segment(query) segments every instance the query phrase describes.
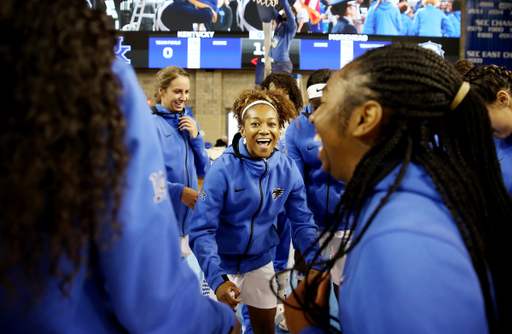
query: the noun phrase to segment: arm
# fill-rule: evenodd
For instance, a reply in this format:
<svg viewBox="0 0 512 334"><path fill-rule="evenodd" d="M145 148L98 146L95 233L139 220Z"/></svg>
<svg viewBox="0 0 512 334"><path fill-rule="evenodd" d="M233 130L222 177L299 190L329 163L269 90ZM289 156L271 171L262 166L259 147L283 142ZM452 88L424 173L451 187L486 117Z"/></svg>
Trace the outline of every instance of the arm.
<svg viewBox="0 0 512 334"><path fill-rule="evenodd" d="M300 32L303 26L304 22L304 18L300 18L300 20L297 30L297 32Z"/></svg>
<svg viewBox="0 0 512 334"><path fill-rule="evenodd" d="M375 22L374 18L375 6L374 6L370 8L365 19L364 25L363 29L362 34L371 35L375 34Z"/></svg>
<svg viewBox="0 0 512 334"><path fill-rule="evenodd" d="M224 173L224 165L220 159L213 164L211 169L204 181L201 192L200 197L197 202L193 218L190 225L190 245L205 275L206 280L214 292L224 281L227 274L220 266L220 258L218 255L218 246L215 238L219 222L219 217L224 205L224 197L227 191L227 179Z"/></svg>
<svg viewBox="0 0 512 334"><path fill-rule="evenodd" d="M420 13L415 13L414 15L411 34L413 36L417 36L419 35L420 19Z"/></svg>
<svg viewBox="0 0 512 334"><path fill-rule="evenodd" d="M279 0L282 5L284 10L286 14L286 25L288 26L289 30L294 32L297 30L297 26L289 3L288 0Z"/></svg>
<svg viewBox="0 0 512 334"><path fill-rule="evenodd" d="M443 37L458 37L455 29L451 20L443 13L441 24L442 29Z"/></svg>
<svg viewBox="0 0 512 334"><path fill-rule="evenodd" d="M288 127L286 131L285 137L285 141L287 145L288 156L292 158L294 161L303 179L304 179L305 175L304 169L304 161L301 153L298 147L297 148L296 138L298 134L298 128L296 122L292 121Z"/></svg>
<svg viewBox="0 0 512 334"><path fill-rule="evenodd" d="M155 189L150 179L152 173L165 172L163 158L152 120L146 111L148 107L143 93L133 70L117 60L112 68L120 77L124 92L121 107L127 121L126 144L130 152L130 162L127 170L126 191L120 211L120 219L123 224L121 237L105 251L100 251L98 261L105 293L119 323L129 332L146 333L152 332L157 328L163 332L173 332L177 327L184 332L202 333L207 332L228 333L229 329L235 326L233 312L226 306L203 297L197 289L198 283L192 271L182 262L177 228L171 204L163 187L160 198L155 196Z"/></svg>
<svg viewBox="0 0 512 334"><path fill-rule="evenodd" d="M193 149L195 160L196 172L199 177L205 177L209 170L211 166L211 161L205 148L204 140L200 132L199 124L194 120L196 122L197 126L198 133L197 137L193 138L191 136L190 141Z"/></svg>

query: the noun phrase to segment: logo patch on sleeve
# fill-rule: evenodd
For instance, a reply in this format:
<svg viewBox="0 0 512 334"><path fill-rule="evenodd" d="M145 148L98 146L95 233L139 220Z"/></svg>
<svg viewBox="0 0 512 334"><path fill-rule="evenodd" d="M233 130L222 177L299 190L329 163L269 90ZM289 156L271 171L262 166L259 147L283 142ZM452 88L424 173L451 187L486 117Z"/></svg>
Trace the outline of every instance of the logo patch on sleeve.
<svg viewBox="0 0 512 334"><path fill-rule="evenodd" d="M158 203L162 201L163 199L167 198L167 192L166 181L164 177L164 173L161 169L158 173L154 172L150 174L149 179L152 182L154 191L154 203Z"/></svg>
<svg viewBox="0 0 512 334"><path fill-rule="evenodd" d="M204 202L207 195L207 191L205 190L201 190L200 195L199 193L199 198L201 198Z"/></svg>
<svg viewBox="0 0 512 334"><path fill-rule="evenodd" d="M272 195L274 200L275 200L281 196L284 192L284 190L280 188L274 188L272 191Z"/></svg>

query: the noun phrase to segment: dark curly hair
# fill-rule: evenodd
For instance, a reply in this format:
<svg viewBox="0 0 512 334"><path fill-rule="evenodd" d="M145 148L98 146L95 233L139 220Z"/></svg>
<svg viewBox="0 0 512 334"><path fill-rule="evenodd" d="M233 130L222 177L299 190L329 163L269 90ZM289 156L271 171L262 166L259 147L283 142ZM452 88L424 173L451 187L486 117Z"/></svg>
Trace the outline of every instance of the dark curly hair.
<svg viewBox="0 0 512 334"><path fill-rule="evenodd" d="M322 83L326 83L335 72L335 70L327 68L317 70L311 74L307 81L306 87L308 88L313 85Z"/></svg>
<svg viewBox="0 0 512 334"><path fill-rule="evenodd" d="M239 131L244 125L245 119L241 119L241 115L245 107L254 101L263 100L272 104L276 109L278 113L278 119L280 129L284 128L285 122L289 122L296 117L296 113L294 109L293 104L288 98L283 90L279 89L266 90L266 89L257 88L256 90L244 90L240 92L238 97L234 103L232 110L238 122Z"/></svg>
<svg viewBox="0 0 512 334"><path fill-rule="evenodd" d="M461 59L456 62L453 65L456 70L463 76L472 68L474 67L474 64L470 61L466 59Z"/></svg>
<svg viewBox="0 0 512 334"><path fill-rule="evenodd" d="M462 84L462 78L449 63L433 52L412 44L394 43L388 46L369 51L349 64L344 69L344 78L349 81L348 90L343 93L349 97L343 101L344 107L339 109L340 116L339 129L343 129L353 110L369 100L375 100L382 106L388 118L378 141L359 161L338 205L334 217L325 230L337 230L341 223L350 226L349 237L342 242L335 257L327 262L326 271L331 269L337 259L352 251L358 244L368 228L401 184L409 164L413 162L421 165L432 180L445 205L458 229L479 280L490 333L510 333L512 328L508 314L508 302L512 296L510 292L510 274L504 265L510 252L508 238L512 216L512 200L504 185L494 145L488 111L478 95L472 89L453 111L450 107ZM368 195L372 190L383 166L397 160L402 165L394 183L366 221L361 220L363 209ZM304 308L310 308L308 302L315 300L315 291L310 290ZM311 312L317 323L330 326L324 319ZM349 246L349 240L359 225L362 232L353 238ZM325 242L323 248L332 238L332 234Z"/></svg>
<svg viewBox="0 0 512 334"><path fill-rule="evenodd" d="M270 85L273 83L276 88L280 88L287 94L289 98L295 106L296 115L301 112L304 106L303 101L302 94L299 88L296 80L290 75L286 73L271 73L266 77L260 85L261 88L266 89L270 89Z"/></svg>
<svg viewBox="0 0 512 334"><path fill-rule="evenodd" d="M62 0L50 1L28 0L5 0L0 3L0 50L2 78L7 85L1 90L4 122L0 126L0 190L0 282L12 295L18 292L14 287L13 270L20 273L31 296L41 296L45 287L45 277L51 275L61 279L61 290L66 296L74 277L83 264L92 265L91 260L83 251L106 234L111 236L103 245L119 234L120 225L117 215L121 200L128 154L124 144L125 122L117 100L121 93L120 86L111 70L116 40L115 32L107 27L105 15L99 11L91 10L83 0ZM68 259L72 268L62 268L61 259Z"/></svg>
<svg viewBox="0 0 512 334"><path fill-rule="evenodd" d="M494 65L480 65L482 66L477 66L467 71L463 78L465 81L470 83L471 89L478 93L483 99L486 104L492 104L497 98L497 93L501 90L507 90L509 93L512 92L512 72L506 69L506 67L501 67Z"/></svg>

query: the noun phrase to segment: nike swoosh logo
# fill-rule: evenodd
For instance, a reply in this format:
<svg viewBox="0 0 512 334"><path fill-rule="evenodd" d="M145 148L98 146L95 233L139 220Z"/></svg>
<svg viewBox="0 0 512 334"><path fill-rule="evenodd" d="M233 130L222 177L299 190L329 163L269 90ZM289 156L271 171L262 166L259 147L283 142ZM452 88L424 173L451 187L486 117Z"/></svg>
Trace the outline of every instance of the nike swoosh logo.
<svg viewBox="0 0 512 334"><path fill-rule="evenodd" d="M319 146L315 146L311 147L307 147L307 150L311 150L316 148Z"/></svg>
<svg viewBox="0 0 512 334"><path fill-rule="evenodd" d="M247 188L240 189L236 189L235 187L235 192L239 192L244 190Z"/></svg>
<svg viewBox="0 0 512 334"><path fill-rule="evenodd" d="M323 91L323 87L322 89L316 89L316 92L320 92Z"/></svg>
<svg viewBox="0 0 512 334"><path fill-rule="evenodd" d="M169 137L173 134L171 133L170 135L166 135L166 137Z"/></svg>
<svg viewBox="0 0 512 334"><path fill-rule="evenodd" d="M498 160L498 162L502 161L504 158L502 158Z"/></svg>

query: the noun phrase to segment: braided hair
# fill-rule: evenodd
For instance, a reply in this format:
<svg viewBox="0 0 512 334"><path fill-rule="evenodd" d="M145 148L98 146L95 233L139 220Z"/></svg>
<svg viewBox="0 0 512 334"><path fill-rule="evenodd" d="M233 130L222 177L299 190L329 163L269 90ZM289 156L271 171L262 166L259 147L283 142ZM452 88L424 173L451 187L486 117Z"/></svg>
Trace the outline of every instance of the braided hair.
<svg viewBox="0 0 512 334"><path fill-rule="evenodd" d="M124 186L124 173L128 160L128 153L124 144L125 122L117 98L123 93L111 68L115 58L114 47L117 40L115 31L108 28L106 17L100 10L91 10L83 0L25 1L5 0L0 2L0 30L4 31L0 38L0 51L2 80L9 83L1 92L3 104L2 111L4 120L0 126L0 190L0 284L13 296L21 293L14 286L21 280L31 296L37 299L44 292L46 276L50 275L61 279L61 289L64 296L69 291L73 278L84 264L92 265L92 260L85 255L84 249L101 239L101 234L105 232L116 238L120 232L120 223L117 216ZM70 266L62 269L62 258L69 260Z"/></svg>
<svg viewBox="0 0 512 334"><path fill-rule="evenodd" d="M487 105L491 104L497 99L497 93L501 90L505 90L512 93L512 72L507 70L506 67L501 67L494 65L482 65L474 67L466 72L463 78L465 81L470 83L471 89L479 94Z"/></svg>
<svg viewBox="0 0 512 334"><path fill-rule="evenodd" d="M355 248L376 216L399 186L411 161L422 165L432 180L444 203L450 212L468 251L481 286L490 333L511 332L511 326L506 311L510 297L508 293L509 277L503 264L510 252L504 238L510 235L508 226L512 220L512 200L504 186L496 155L488 113L478 95L471 91L453 111L449 108L462 83L462 78L450 64L433 52L414 45L395 43L389 46L369 51L342 69L350 82L340 113L339 132L345 128L352 110L369 100L374 100L381 104L388 120L381 133L378 142L370 148L357 165L333 216L325 230L336 230L341 223L350 223L349 236L342 243L335 257L327 261L325 271L329 271L337 260ZM386 195L367 221L360 221L362 207L382 165L397 160L401 162L399 173ZM308 303L315 300L313 289L307 289L306 304L302 305L317 323L335 330L317 310L312 310ZM348 242L357 226L362 224L361 233ZM323 243L325 249L332 236Z"/></svg>

